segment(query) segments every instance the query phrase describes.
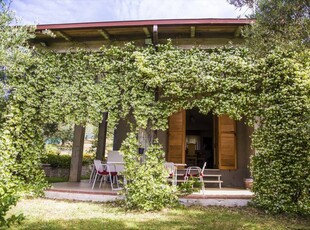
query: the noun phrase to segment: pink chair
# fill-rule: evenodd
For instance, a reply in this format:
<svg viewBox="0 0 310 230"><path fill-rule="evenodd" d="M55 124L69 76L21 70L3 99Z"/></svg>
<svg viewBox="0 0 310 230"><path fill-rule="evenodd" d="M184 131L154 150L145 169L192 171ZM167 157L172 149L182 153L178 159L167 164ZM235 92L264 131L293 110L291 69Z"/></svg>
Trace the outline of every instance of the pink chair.
<svg viewBox="0 0 310 230"><path fill-rule="evenodd" d="M94 180L93 182L92 189L94 188L97 178L101 176L100 185L99 183L99 188L101 188L103 178L109 178L111 185L111 189L114 190L120 189L119 188L118 180L117 176L117 172L112 170L113 166L113 165L106 164L102 164L100 160L94 160L95 174ZM117 188L115 189L113 185L113 181L115 181L117 185ZM115 165L114 166L115 168Z"/></svg>

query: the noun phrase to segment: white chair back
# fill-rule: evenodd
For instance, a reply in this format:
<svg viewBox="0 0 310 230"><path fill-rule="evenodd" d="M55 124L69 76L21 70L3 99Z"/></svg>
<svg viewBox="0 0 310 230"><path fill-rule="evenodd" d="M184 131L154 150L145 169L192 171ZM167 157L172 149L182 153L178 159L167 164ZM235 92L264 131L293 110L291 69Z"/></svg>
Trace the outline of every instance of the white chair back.
<svg viewBox="0 0 310 230"><path fill-rule="evenodd" d="M94 164L96 171L100 172L104 172L102 171L106 170L103 166L100 160L94 160Z"/></svg>
<svg viewBox="0 0 310 230"><path fill-rule="evenodd" d="M175 172L175 167L173 162L165 162L164 165L165 169L168 171L169 175L169 176L173 176Z"/></svg>
<svg viewBox="0 0 310 230"><path fill-rule="evenodd" d="M203 169L202 167L201 173L204 174L204 170L206 169L207 163L208 162L204 162Z"/></svg>
<svg viewBox="0 0 310 230"><path fill-rule="evenodd" d="M109 151L108 153L107 160L107 164L109 164L109 162L124 162L123 159L123 155L118 151ZM115 171L118 172L123 172L124 170L124 165L119 164L115 164Z"/></svg>

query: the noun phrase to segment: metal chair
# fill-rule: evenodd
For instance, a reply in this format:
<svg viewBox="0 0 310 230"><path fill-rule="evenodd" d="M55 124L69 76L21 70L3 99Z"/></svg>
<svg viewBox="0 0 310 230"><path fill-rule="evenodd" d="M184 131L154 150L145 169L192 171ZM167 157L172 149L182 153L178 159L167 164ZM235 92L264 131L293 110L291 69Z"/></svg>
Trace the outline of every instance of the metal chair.
<svg viewBox="0 0 310 230"><path fill-rule="evenodd" d="M115 181L117 185L117 189L119 189L117 174L117 172L112 170L113 165L106 164L102 164L100 160L94 160L94 164L96 172L95 173L94 182L93 180L92 190L94 187L98 177L101 177L99 188L101 188L103 178L109 178L111 184L111 188L112 190L116 190L113 185L113 181Z"/></svg>
<svg viewBox="0 0 310 230"><path fill-rule="evenodd" d="M165 161L164 166L168 173L168 177L167 177L169 182L171 182L173 186L176 186L177 180L176 168L173 162L166 162Z"/></svg>
<svg viewBox="0 0 310 230"><path fill-rule="evenodd" d="M204 170L206 169L207 162L205 162L201 171L200 176L201 180L203 184L203 191L205 187L204 184L207 183L211 183L216 184L217 182L217 185L218 183L220 190L222 186L221 186L223 182L221 179L221 174L214 174L216 173L208 174L204 174ZM216 180L212 179L211 181L210 179L204 180L204 178L216 178Z"/></svg>

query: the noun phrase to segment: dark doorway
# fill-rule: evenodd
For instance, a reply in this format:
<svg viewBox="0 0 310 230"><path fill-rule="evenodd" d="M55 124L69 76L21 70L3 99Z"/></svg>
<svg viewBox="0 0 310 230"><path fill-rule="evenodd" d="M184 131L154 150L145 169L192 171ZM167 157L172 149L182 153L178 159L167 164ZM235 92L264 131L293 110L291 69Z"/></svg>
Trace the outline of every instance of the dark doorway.
<svg viewBox="0 0 310 230"><path fill-rule="evenodd" d="M214 143L214 117L211 112L206 115L199 113L198 109L192 109L186 111L186 154L185 158L187 166L197 166L202 167L205 161L207 164L207 168L214 168L214 147L213 149Z"/></svg>

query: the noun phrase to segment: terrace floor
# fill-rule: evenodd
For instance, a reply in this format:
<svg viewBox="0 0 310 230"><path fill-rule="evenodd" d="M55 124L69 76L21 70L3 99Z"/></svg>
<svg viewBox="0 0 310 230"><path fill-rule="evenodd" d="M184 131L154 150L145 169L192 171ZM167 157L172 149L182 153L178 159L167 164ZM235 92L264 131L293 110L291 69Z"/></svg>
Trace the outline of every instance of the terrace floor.
<svg viewBox="0 0 310 230"><path fill-rule="evenodd" d="M89 180L83 180L80 182L69 182L53 183L51 188L45 191L45 195L47 198L60 199L78 200L91 201L103 202L116 200L123 199L120 191L113 191L109 183L104 183L100 189L98 182L92 191L92 184L87 181ZM180 198L180 201L185 204L217 205L230 206L243 206L247 204L254 196L252 192L248 190L241 188L229 188L223 187L222 189L216 188L206 188L205 191L200 190L200 191Z"/></svg>

